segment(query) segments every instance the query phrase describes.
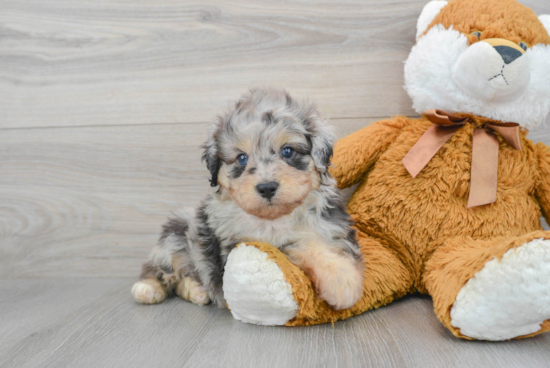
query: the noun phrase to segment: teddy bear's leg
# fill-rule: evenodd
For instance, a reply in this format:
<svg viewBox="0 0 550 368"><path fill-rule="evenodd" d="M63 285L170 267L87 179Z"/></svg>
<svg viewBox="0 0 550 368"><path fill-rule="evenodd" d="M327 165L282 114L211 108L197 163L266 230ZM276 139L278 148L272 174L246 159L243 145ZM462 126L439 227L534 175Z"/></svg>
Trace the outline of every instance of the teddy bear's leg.
<svg viewBox="0 0 550 368"><path fill-rule="evenodd" d="M367 310L385 305L411 292L415 280L412 262L408 253L402 246L395 244L391 245L386 241L367 235L361 231L357 231L357 239L364 257L365 266L364 277L364 292L363 297L358 304L361 304L363 309Z"/></svg>
<svg viewBox="0 0 550 368"><path fill-rule="evenodd" d="M474 240L470 238L456 238L446 240L444 244L436 249L426 264L424 276L424 286L432 296L436 315L455 336L466 338L498 341L532 336L550 330L550 232L538 231L511 239L499 238L488 240Z"/></svg>
<svg viewBox="0 0 550 368"><path fill-rule="evenodd" d="M358 239L365 261L363 293L358 302L350 308L338 311L334 310L323 300L318 297L311 281L306 274L277 249L267 244L259 243L241 244L230 253L225 267L224 278L224 293L230 310L235 318L244 322L266 325L309 325L330 322L349 317L386 304L404 295L412 289L414 279L409 269L404 263L406 256L400 254L398 247L391 247L383 241L358 232Z"/></svg>

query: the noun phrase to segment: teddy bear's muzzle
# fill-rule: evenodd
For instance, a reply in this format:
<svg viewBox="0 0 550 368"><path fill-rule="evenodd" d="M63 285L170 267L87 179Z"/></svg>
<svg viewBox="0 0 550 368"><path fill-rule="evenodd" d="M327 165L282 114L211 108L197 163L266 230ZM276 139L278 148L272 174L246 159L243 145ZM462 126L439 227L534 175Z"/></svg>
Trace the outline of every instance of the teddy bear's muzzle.
<svg viewBox="0 0 550 368"><path fill-rule="evenodd" d="M530 73L529 56L519 45L504 39L493 38L474 43L459 57L453 68L452 77L456 85L464 91L487 103L495 102L502 103L515 101L522 97L528 89L530 81Z"/></svg>

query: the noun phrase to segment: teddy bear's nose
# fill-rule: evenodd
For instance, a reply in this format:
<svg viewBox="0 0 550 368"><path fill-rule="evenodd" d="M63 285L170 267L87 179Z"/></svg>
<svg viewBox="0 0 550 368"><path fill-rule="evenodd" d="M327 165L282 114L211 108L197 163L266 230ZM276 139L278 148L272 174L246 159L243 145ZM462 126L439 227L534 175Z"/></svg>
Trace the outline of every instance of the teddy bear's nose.
<svg viewBox="0 0 550 368"><path fill-rule="evenodd" d="M502 58L505 64L509 64L520 57L525 54L525 50L515 43L505 39L499 38L494 38L490 39L486 39L481 42L485 42L492 46L499 54Z"/></svg>
<svg viewBox="0 0 550 368"><path fill-rule="evenodd" d="M515 60L523 55L521 52L513 48L506 46L495 46L494 48L501 56L505 64L509 64Z"/></svg>

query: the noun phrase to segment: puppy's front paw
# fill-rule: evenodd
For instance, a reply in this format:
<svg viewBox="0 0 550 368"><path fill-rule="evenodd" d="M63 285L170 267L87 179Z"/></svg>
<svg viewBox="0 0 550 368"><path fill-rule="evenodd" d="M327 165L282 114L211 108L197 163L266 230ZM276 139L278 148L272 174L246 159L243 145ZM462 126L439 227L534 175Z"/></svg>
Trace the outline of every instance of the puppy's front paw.
<svg viewBox="0 0 550 368"><path fill-rule="evenodd" d="M154 304L162 302L166 298L166 294L162 288L159 283L154 280L142 280L134 284L131 291L136 301L140 303L147 304Z"/></svg>
<svg viewBox="0 0 550 368"><path fill-rule="evenodd" d="M323 267L315 270L315 277L314 281L319 297L323 299L336 310L341 310L349 308L356 304L363 294L363 278L362 265L353 263L352 261L345 261L340 259L329 263Z"/></svg>

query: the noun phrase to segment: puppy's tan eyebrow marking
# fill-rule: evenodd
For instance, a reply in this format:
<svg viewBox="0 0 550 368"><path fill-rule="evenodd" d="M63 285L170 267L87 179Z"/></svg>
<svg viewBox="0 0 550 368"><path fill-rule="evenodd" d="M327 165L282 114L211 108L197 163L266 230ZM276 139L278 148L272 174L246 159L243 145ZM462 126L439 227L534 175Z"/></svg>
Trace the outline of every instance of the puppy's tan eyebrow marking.
<svg viewBox="0 0 550 368"><path fill-rule="evenodd" d="M252 151L253 145L252 141L249 139L245 139L247 138L240 140L235 146L235 148L239 150L242 153L249 153Z"/></svg>

